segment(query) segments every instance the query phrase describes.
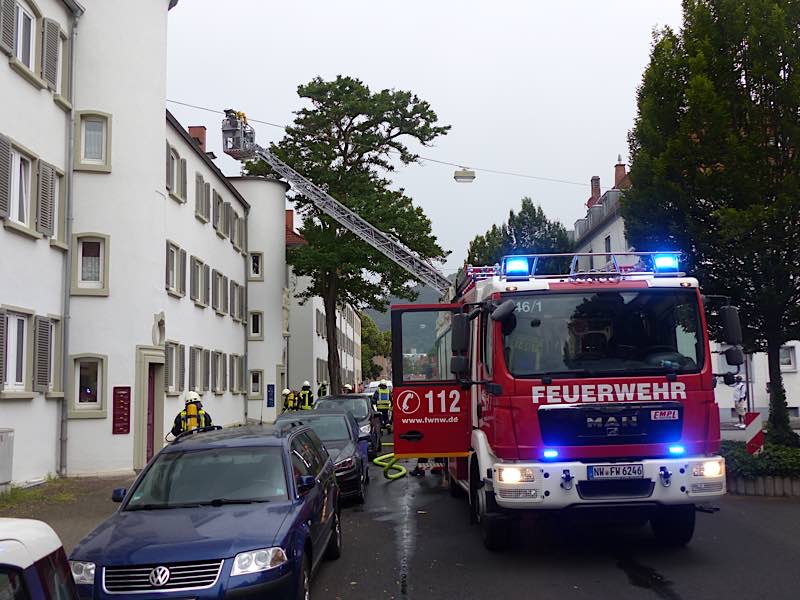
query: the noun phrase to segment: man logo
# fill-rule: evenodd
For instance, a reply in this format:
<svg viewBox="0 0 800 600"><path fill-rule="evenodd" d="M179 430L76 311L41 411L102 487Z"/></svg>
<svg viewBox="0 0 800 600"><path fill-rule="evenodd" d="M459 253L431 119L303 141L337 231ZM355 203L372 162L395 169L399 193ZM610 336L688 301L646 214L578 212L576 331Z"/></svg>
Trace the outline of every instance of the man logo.
<svg viewBox="0 0 800 600"><path fill-rule="evenodd" d="M161 587L168 583L170 579L170 572L168 568L163 566L157 566L150 572L149 576L149 580L150 584L154 587Z"/></svg>
<svg viewBox="0 0 800 600"><path fill-rule="evenodd" d="M420 408L421 400L418 394L411 390L405 390L400 395L397 402L399 407L403 413L408 415L413 414Z"/></svg>

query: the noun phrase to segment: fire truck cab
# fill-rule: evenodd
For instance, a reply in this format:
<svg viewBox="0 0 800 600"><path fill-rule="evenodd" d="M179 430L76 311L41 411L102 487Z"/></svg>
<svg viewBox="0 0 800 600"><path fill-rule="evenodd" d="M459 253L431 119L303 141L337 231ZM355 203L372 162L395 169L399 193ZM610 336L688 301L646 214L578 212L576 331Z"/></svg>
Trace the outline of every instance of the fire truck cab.
<svg viewBox="0 0 800 600"><path fill-rule="evenodd" d="M485 546L494 550L506 546L517 518L545 511L609 511L638 520L649 519L656 538L669 545L685 545L693 536L696 506L725 494L725 460L719 456L720 429L706 315L697 280L679 272L679 256L676 252L507 256L494 267L466 267L465 277L452 288L449 302L432 305L394 305L392 311L395 453L396 457L448 457L451 492L466 491L474 521L481 524ZM742 365L741 331L735 307L719 309L728 365ZM601 269L586 268L587 259L607 261Z"/></svg>

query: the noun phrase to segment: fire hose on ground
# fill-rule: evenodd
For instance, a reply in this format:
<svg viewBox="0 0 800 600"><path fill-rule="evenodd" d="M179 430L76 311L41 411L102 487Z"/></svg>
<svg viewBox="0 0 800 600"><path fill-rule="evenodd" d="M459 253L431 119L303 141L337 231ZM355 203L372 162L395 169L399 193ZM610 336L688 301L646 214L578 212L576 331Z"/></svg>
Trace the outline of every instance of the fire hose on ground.
<svg viewBox="0 0 800 600"><path fill-rule="evenodd" d="M407 470L404 466L400 465L393 452L378 456L373 460L373 464L377 465L383 469L383 476L390 481L396 480L406 476ZM382 442L382 446L394 446L394 443Z"/></svg>

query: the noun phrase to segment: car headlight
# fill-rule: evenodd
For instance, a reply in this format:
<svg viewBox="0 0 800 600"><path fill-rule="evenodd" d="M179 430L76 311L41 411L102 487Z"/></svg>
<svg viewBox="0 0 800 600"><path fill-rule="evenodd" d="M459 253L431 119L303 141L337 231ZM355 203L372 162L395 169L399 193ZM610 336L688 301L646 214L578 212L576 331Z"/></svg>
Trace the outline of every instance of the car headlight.
<svg viewBox="0 0 800 600"><path fill-rule="evenodd" d="M345 470L349 469L353 467L355 463L354 459L351 456L340 461L335 463L335 470L338 471Z"/></svg>
<svg viewBox="0 0 800 600"><path fill-rule="evenodd" d="M274 547L254 550L237 554L234 559L234 563L231 572L231 576L249 574L273 569L287 563L287 558L283 549L279 547Z"/></svg>
<svg viewBox="0 0 800 600"><path fill-rule="evenodd" d="M535 475L533 469L528 468L506 467L500 467L498 470L498 478L501 483L519 483L523 482L528 483L535 481Z"/></svg>
<svg viewBox="0 0 800 600"><path fill-rule="evenodd" d="M370 424L366 424L362 426L360 426L359 430L361 434L367 434L371 432L371 426Z"/></svg>
<svg viewBox="0 0 800 600"><path fill-rule="evenodd" d="M70 565L73 578L76 584L86 584L93 585L95 580L96 564L91 562L77 561L70 561Z"/></svg>
<svg viewBox="0 0 800 600"><path fill-rule="evenodd" d="M696 477L721 477L724 473L724 461L720 459L716 459L693 464L692 469L692 475Z"/></svg>

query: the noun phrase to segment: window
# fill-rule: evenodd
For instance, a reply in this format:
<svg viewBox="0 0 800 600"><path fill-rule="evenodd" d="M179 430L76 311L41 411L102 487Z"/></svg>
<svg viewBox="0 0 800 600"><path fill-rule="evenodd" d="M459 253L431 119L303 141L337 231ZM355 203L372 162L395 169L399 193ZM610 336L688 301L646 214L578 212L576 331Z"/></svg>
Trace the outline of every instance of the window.
<svg viewBox="0 0 800 600"><path fill-rule="evenodd" d="M187 194L187 164L186 159L181 158L176 149L170 146L167 141L166 168L166 172L167 176L166 187L169 193L170 197L182 203L186 202Z"/></svg>
<svg viewBox="0 0 800 600"><path fill-rule="evenodd" d="M15 15L16 29L14 47L14 56L29 69L33 69L35 50L36 28L36 19L33 13L30 9L27 4L18 1L15 7Z"/></svg>
<svg viewBox="0 0 800 600"><path fill-rule="evenodd" d="M263 258L263 253L259 252L252 252L249 256L249 281L263 281L264 279L262 270Z"/></svg>
<svg viewBox="0 0 800 600"><path fill-rule="evenodd" d="M209 285L210 271L208 265L205 265L198 257L191 257L190 274L190 297L198 307L204 308L208 306L209 298Z"/></svg>
<svg viewBox="0 0 800 600"><path fill-rule="evenodd" d="M186 251L179 248L175 243L168 240L166 243L165 285L167 292L171 295L181 297L185 295L186 287Z"/></svg>
<svg viewBox="0 0 800 600"><path fill-rule="evenodd" d="M183 389L183 364L183 359L181 349L183 347L174 342L165 342L164 389L166 393L177 393Z"/></svg>
<svg viewBox="0 0 800 600"><path fill-rule="evenodd" d="M73 367L71 375L71 389L73 395L69 413L70 418L105 418L106 414L105 406L106 386L106 356L94 354L73 355Z"/></svg>
<svg viewBox="0 0 800 600"><path fill-rule="evenodd" d="M206 183L202 174L196 172L195 197L195 216L204 223L207 223L210 219L211 188L209 183Z"/></svg>
<svg viewBox="0 0 800 600"><path fill-rule="evenodd" d="M29 600L30 596L25 585L22 571L8 566L0 566L0 597L9 600Z"/></svg>
<svg viewBox="0 0 800 600"><path fill-rule="evenodd" d="M104 120L95 117L87 118L82 121L83 149L82 161L86 162L103 163L104 159L105 145L104 141L105 137L105 124Z"/></svg>
<svg viewBox="0 0 800 600"><path fill-rule="evenodd" d="M784 346L780 348L779 355L780 367L782 371L797 371L796 355L794 346Z"/></svg>
<svg viewBox="0 0 800 600"><path fill-rule="evenodd" d="M235 321L241 321L243 317L243 288L237 283L233 281L230 281L230 314Z"/></svg>
<svg viewBox="0 0 800 600"><path fill-rule="evenodd" d="M111 172L111 114L94 111L83 111L78 113L77 126L77 138L78 146L75 158L75 169L85 171Z"/></svg>
<svg viewBox="0 0 800 600"><path fill-rule="evenodd" d="M248 339L254 341L263 340L263 311L250 311L248 320L249 326L249 334Z"/></svg>
<svg viewBox="0 0 800 600"><path fill-rule="evenodd" d="M9 217L13 220L25 226L30 226L31 208L32 170L32 160L18 151L12 148L11 153L11 163L12 167L11 176L11 190L9 208Z"/></svg>
<svg viewBox="0 0 800 600"><path fill-rule="evenodd" d="M207 384L203 385L206 378L206 373L208 370L208 361L207 356L202 348L194 346L190 347L189 356L189 364L188 385L187 389L198 392L208 389Z"/></svg>
<svg viewBox="0 0 800 600"><path fill-rule="evenodd" d="M611 236L609 235L605 237L604 242L604 246L606 254L611 252ZM606 258L610 260L610 256Z"/></svg>
<svg viewBox="0 0 800 600"><path fill-rule="evenodd" d="M212 282L211 286L212 290L212 306L217 313L221 316L228 312L228 278L224 276L219 272L215 270L212 273Z"/></svg>
<svg viewBox="0 0 800 600"><path fill-rule="evenodd" d="M109 237L101 234L93 233L86 233L73 235L73 247L78 249L73 255L73 280L71 292L74 295L108 295L109 253Z"/></svg>
<svg viewBox="0 0 800 600"><path fill-rule="evenodd" d="M263 399L263 390L262 386L263 370L251 370L249 373L249 397L253 399Z"/></svg>
<svg viewBox="0 0 800 600"><path fill-rule="evenodd" d="M222 394L227 388L227 369L226 360L227 356L223 353L219 352L211 352L211 388L215 394Z"/></svg>
<svg viewBox="0 0 800 600"><path fill-rule="evenodd" d="M229 388L232 393L242 393L242 379L244 359L239 355L230 355L229 360Z"/></svg>
<svg viewBox="0 0 800 600"><path fill-rule="evenodd" d="M223 205L224 205L221 195L215 190L212 191L212 225L219 235L225 237L222 229L223 225Z"/></svg>
<svg viewBox="0 0 800 600"><path fill-rule="evenodd" d="M23 391L29 388L26 384L27 367L28 315L17 313L9 312L4 315L0 314L0 318L5 318L5 340L6 370L4 375L3 388L10 391Z"/></svg>

